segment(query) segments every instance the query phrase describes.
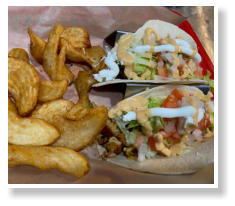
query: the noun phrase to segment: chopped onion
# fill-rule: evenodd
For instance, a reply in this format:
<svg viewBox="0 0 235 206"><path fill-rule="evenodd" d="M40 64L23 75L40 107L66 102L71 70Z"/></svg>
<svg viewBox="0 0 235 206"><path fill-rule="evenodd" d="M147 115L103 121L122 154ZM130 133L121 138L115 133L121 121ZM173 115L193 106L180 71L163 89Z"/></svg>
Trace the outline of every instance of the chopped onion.
<svg viewBox="0 0 235 206"><path fill-rule="evenodd" d="M159 61L157 65L160 69L161 68L164 66L164 62L163 61Z"/></svg>
<svg viewBox="0 0 235 206"><path fill-rule="evenodd" d="M171 132L175 132L176 130L175 124L175 120L170 120L172 121L168 121L167 125L165 127L165 131L169 133Z"/></svg>
<svg viewBox="0 0 235 206"><path fill-rule="evenodd" d="M147 158L145 158L145 154L147 153L147 148L148 150L147 146L148 148L147 144L143 143L140 147L138 151L138 161L143 161Z"/></svg>
<svg viewBox="0 0 235 206"><path fill-rule="evenodd" d="M174 65L173 64L170 68L170 69L173 73L175 71L177 67Z"/></svg>
<svg viewBox="0 0 235 206"><path fill-rule="evenodd" d="M198 142L202 141L203 137L202 136L202 131L198 129L195 129L192 134L194 138L195 141L200 141Z"/></svg>
<svg viewBox="0 0 235 206"><path fill-rule="evenodd" d="M172 54L167 52L163 52L162 51L161 56L165 61L169 61L172 65L174 60Z"/></svg>

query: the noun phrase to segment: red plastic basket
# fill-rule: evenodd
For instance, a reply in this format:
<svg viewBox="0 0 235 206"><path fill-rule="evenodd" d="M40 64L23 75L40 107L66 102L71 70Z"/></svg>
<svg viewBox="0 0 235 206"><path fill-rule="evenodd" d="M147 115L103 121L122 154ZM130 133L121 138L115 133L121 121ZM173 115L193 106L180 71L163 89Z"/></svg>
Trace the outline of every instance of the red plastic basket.
<svg viewBox="0 0 235 206"><path fill-rule="evenodd" d="M200 65L203 69L203 74L206 75L207 71L210 71L211 73L210 79L214 79L214 66L212 62L209 57L200 41L197 36L189 22L186 20L184 21L177 26L186 32L190 35L192 36L192 37L195 41L197 45L198 51L202 58L202 62L201 60ZM174 13L178 15L182 16L182 15L175 11L171 10Z"/></svg>

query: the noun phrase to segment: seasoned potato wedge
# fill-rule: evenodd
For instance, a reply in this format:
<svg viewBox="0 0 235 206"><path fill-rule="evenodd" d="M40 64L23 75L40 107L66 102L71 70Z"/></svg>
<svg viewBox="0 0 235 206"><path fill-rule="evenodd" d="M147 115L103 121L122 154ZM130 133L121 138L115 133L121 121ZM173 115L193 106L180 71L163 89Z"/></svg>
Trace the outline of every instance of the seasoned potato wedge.
<svg viewBox="0 0 235 206"><path fill-rule="evenodd" d="M80 150L94 141L95 137L100 133L105 126L108 114L108 111L106 107L102 106L91 109L84 117L76 121L66 119L67 112L74 106L73 102L63 99L59 99L61 100L57 100L45 103L38 108L32 113L32 117L42 119L55 126L60 131L61 135L59 139L52 145L57 146L61 146L70 148L76 150Z"/></svg>
<svg viewBox="0 0 235 206"><path fill-rule="evenodd" d="M13 49L8 53L8 57L12 57L26 61L28 64L29 62L29 58L28 54L24 49L20 48L15 48Z"/></svg>
<svg viewBox="0 0 235 206"><path fill-rule="evenodd" d="M24 116L31 112L34 108L36 105L38 96L39 88L39 77L37 72L33 66L22 60L11 57L8 57L8 91L13 97L16 103L17 108L20 115Z"/></svg>
<svg viewBox="0 0 235 206"><path fill-rule="evenodd" d="M57 140L59 138L60 134L58 130L53 126L43 120L29 117L25 117L25 118L19 116L15 107L14 103L8 98L8 142L12 144L21 145L46 145L51 144Z"/></svg>
<svg viewBox="0 0 235 206"><path fill-rule="evenodd" d="M74 76L72 72L65 66L66 54L66 46L62 46L58 55L59 43L60 37L64 30L63 26L57 23L51 31L49 36L48 41L44 50L43 57L43 66L45 70L49 76L51 80L55 81L56 80L67 80L68 84L72 83Z"/></svg>
<svg viewBox="0 0 235 206"><path fill-rule="evenodd" d="M96 81L90 71L80 71L75 81L76 90L77 90L79 97L78 103L73 106L71 110L67 113L66 117L69 119L73 120L77 120L84 116L88 113L89 109L92 108L92 103L90 102L88 94L91 87Z"/></svg>
<svg viewBox="0 0 235 206"><path fill-rule="evenodd" d="M30 39L30 52L31 54L35 59L38 63L42 64L43 60L43 54L46 46L46 42L33 32L31 28L28 28L28 32Z"/></svg>
<svg viewBox="0 0 235 206"><path fill-rule="evenodd" d="M90 168L88 162L86 158L80 154L72 150L67 148L46 146L28 146L8 145L8 166L11 167L22 165L30 165L38 168L42 170L47 170L55 168L65 173L71 174L79 178L83 176L88 172Z"/></svg>
<svg viewBox="0 0 235 206"><path fill-rule="evenodd" d="M55 100L61 98L66 91L67 87L67 81L65 80L62 80L58 81L41 81L40 84L39 90L39 94L38 98L39 102L45 102Z"/></svg>

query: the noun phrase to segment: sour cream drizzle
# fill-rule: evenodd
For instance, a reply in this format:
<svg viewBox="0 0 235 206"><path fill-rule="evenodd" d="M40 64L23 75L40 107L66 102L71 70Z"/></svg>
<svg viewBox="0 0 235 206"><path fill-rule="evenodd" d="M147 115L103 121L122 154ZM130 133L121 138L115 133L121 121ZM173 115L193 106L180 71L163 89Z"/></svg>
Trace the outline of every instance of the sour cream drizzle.
<svg viewBox="0 0 235 206"><path fill-rule="evenodd" d="M153 49L153 51L157 53L162 52L182 53L187 55L191 57L191 58L195 58L195 59L198 63L201 62L201 58L200 54L193 49L187 47L176 45L178 46L175 46L171 44L165 44L163 45L155 46L154 48L149 45L144 45L138 46L132 49L132 51L136 53L140 53L147 52Z"/></svg>

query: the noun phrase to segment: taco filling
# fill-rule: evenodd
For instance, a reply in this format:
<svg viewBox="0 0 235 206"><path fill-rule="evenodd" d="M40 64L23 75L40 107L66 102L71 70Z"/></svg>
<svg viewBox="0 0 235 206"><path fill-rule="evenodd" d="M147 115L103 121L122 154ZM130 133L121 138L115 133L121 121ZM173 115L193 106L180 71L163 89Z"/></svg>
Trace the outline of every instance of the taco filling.
<svg viewBox="0 0 235 206"><path fill-rule="evenodd" d="M157 31L148 26L144 31L143 36L139 39L135 38L135 34L129 33L122 35L117 44L111 52L108 52L105 63L108 68L100 71L98 74L94 74L95 79L100 82L105 81L114 80L123 68L124 71L124 75L126 79L135 80L154 80L170 78L171 79L183 80L196 79L203 79L202 68L198 65L201 61L201 57L197 50L181 36L173 37L169 34L164 38L160 38Z"/></svg>
<svg viewBox="0 0 235 206"><path fill-rule="evenodd" d="M98 137L99 149L102 153L102 158L111 157L120 154L127 156L130 159L141 161L158 157L172 157L180 155L194 142L202 142L214 137L213 126L213 119L214 115L213 108L213 104L210 100L210 95L205 96L199 89L191 93L186 89L178 89L174 88L169 95L164 96L152 95L147 98L142 95L135 96L124 100L118 103L116 107L110 109L109 114L110 119L107 124L106 131L103 132L104 135Z"/></svg>

